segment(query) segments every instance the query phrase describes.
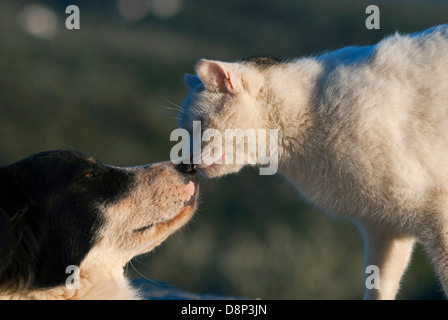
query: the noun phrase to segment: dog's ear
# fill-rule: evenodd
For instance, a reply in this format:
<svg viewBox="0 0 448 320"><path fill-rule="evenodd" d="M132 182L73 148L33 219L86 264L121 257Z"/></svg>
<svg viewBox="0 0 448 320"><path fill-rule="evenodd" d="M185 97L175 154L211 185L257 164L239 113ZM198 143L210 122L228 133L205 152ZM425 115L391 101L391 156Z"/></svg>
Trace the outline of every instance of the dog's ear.
<svg viewBox="0 0 448 320"><path fill-rule="evenodd" d="M27 195L27 182L25 178L25 174L14 165L4 167L0 167L0 208L9 216L11 220L16 220L18 215L23 214L30 205L30 200Z"/></svg>
<svg viewBox="0 0 448 320"><path fill-rule="evenodd" d="M7 265L9 260L11 251L11 247L13 246L13 242L14 236L11 223L10 218L0 206L0 276L1 274L2 266Z"/></svg>
<svg viewBox="0 0 448 320"><path fill-rule="evenodd" d="M14 165L4 167L0 167L0 224L0 232L6 233L6 228L13 229L12 233L17 234L14 229L25 219L27 214L33 207L33 201L29 196L29 182L26 178L26 173Z"/></svg>
<svg viewBox="0 0 448 320"><path fill-rule="evenodd" d="M11 222L12 212L8 212L8 210L11 206L11 194L13 186L10 184L12 183L11 178L10 172L7 167L0 167L0 267L5 265L5 260L9 254L12 239L14 235Z"/></svg>
<svg viewBox="0 0 448 320"><path fill-rule="evenodd" d="M28 261L26 261L29 257L25 252L23 242L28 241L27 230L23 228L25 215L31 206L25 194L21 181L14 167L0 167L0 286L5 286L14 287L21 283L25 283L28 276Z"/></svg>
<svg viewBox="0 0 448 320"><path fill-rule="evenodd" d="M11 218L4 208L6 205L6 198L7 196L6 191L8 187L9 182L9 177L5 168L0 167L0 280L2 285L8 276L9 272L10 265L14 244L14 234L11 222Z"/></svg>

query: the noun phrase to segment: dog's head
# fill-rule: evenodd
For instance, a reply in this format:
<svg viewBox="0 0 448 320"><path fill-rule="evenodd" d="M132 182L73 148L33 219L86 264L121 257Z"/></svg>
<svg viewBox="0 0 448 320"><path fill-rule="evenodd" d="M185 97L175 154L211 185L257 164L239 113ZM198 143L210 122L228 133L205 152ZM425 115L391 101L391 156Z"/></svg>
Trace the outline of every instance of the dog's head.
<svg viewBox="0 0 448 320"><path fill-rule="evenodd" d="M16 290L20 288L31 289L47 288L65 284L67 276L66 269L70 265L81 266L86 263L90 266L94 265L98 268L107 268L113 265L123 267L133 256L150 251L191 218L195 210L198 190L196 173L193 167L186 165L176 166L168 162L130 168L122 168L105 165L91 157L72 151L50 151L37 154L14 164L0 168L0 288Z"/></svg>

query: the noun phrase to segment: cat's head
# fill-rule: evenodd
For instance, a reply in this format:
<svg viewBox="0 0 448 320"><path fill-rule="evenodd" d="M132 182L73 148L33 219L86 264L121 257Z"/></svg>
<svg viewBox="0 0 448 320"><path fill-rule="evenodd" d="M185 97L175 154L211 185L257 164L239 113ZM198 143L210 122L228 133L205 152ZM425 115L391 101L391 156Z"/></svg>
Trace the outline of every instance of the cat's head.
<svg viewBox="0 0 448 320"><path fill-rule="evenodd" d="M201 59L196 66L196 75L186 74L183 80L190 91L183 104L179 119L179 127L187 129L192 137L194 123L200 124L202 146L201 155L195 155L194 159L202 173L209 177L215 177L231 173L238 172L245 164L256 164L254 152L248 145L256 143L249 136L253 129L257 135L259 129L265 129L265 115L262 111L261 99L263 94L264 79L265 75L261 67L253 61L248 60L231 63ZM245 136L243 140L237 138L241 134ZM244 152L244 160L240 157ZM218 132L222 136L217 138ZM236 139L231 138L233 133ZM225 152L233 149L233 152Z"/></svg>

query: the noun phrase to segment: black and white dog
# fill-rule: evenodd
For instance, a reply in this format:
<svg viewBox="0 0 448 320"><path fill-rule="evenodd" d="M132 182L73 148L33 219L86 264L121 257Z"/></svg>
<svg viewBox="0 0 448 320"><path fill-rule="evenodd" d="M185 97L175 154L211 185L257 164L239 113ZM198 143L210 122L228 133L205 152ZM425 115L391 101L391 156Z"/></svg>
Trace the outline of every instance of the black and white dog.
<svg viewBox="0 0 448 320"><path fill-rule="evenodd" d="M40 153L8 166L0 167L0 299L140 299L138 291L130 285L123 272L123 266L135 256L150 251L187 222L195 213L198 191L196 168L191 165L175 165L169 162L130 168L122 168L105 165L91 157L75 151L49 151Z"/></svg>

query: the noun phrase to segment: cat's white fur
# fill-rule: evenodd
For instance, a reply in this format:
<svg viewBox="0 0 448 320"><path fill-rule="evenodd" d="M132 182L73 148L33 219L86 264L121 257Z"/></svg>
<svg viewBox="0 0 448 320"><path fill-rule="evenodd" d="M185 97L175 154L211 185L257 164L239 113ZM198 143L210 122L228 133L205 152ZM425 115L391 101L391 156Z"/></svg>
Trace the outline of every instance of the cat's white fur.
<svg viewBox="0 0 448 320"><path fill-rule="evenodd" d="M201 59L196 66L197 76L186 75L185 80L192 90L184 103L180 120L181 126L190 127L193 120L201 120L203 129L210 128L221 130L228 128L279 129L279 172L290 180L305 198L329 213L356 222L365 236L366 250L366 265L377 265L380 271L380 289L366 290L365 298L394 299L398 291L401 278L409 262L415 240L422 242L434 265L446 293L448 293L448 25L441 25L416 34L390 36L371 47L348 47L318 56L271 64L268 59L255 59L230 63ZM205 176L214 177L238 171L242 166L225 164L202 167Z"/></svg>

